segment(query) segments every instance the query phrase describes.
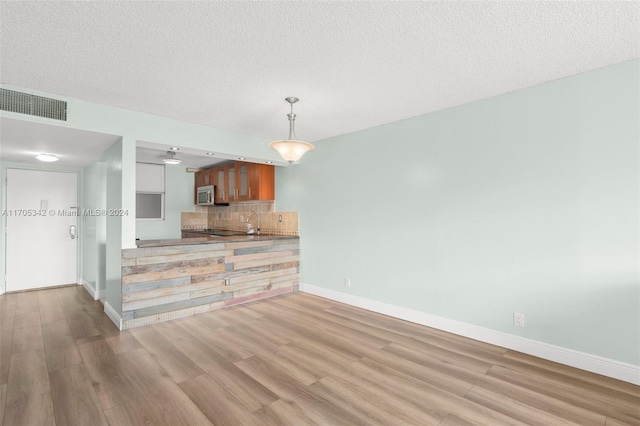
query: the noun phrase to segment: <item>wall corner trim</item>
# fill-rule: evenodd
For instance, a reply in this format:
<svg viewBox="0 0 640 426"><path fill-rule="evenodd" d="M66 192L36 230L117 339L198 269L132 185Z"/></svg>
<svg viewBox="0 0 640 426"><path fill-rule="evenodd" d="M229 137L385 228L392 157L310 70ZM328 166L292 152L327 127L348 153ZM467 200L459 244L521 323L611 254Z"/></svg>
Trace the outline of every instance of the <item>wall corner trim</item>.
<svg viewBox="0 0 640 426"><path fill-rule="evenodd" d="M80 283L94 300L99 300L99 293L94 287L92 284L82 277L80 278L79 279L79 285Z"/></svg>
<svg viewBox="0 0 640 426"><path fill-rule="evenodd" d="M386 315L437 329L520 352L573 367L634 384L640 386L640 366L634 365L530 339L521 337L458 321L418 311L341 292L305 283L300 283L300 291Z"/></svg>
<svg viewBox="0 0 640 426"><path fill-rule="evenodd" d="M121 332L123 329L123 322L121 317L109 303L105 301L104 306L104 312L118 328Z"/></svg>

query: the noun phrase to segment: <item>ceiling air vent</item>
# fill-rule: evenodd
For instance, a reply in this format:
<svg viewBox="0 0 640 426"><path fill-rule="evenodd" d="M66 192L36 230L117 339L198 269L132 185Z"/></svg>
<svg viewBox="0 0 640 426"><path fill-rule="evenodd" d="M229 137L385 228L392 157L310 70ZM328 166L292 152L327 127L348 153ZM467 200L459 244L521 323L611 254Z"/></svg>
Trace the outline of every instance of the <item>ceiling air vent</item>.
<svg viewBox="0 0 640 426"><path fill-rule="evenodd" d="M0 110L59 120L67 121L67 102L59 100L24 93L5 89L0 89Z"/></svg>

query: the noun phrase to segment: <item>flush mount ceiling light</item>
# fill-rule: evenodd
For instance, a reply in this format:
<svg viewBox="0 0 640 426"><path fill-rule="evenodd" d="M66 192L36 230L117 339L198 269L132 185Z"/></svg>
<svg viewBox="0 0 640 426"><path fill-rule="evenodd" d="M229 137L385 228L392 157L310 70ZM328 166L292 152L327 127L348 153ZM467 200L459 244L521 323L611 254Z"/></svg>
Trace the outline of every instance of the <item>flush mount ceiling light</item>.
<svg viewBox="0 0 640 426"><path fill-rule="evenodd" d="M290 124L289 129L289 138L286 140L280 140L271 142L269 146L277 151L281 155L284 160L288 161L290 165L297 161L307 152L313 149L315 147L310 143L296 140L294 124L296 115L293 112L293 104L300 100L296 97L288 97L284 99L291 104L291 112L287 115Z"/></svg>
<svg viewBox="0 0 640 426"><path fill-rule="evenodd" d="M176 165L181 163L181 160L176 158L175 157L175 151L167 151L168 157L163 159L163 163L165 164L172 165Z"/></svg>
<svg viewBox="0 0 640 426"><path fill-rule="evenodd" d="M41 161L46 162L55 162L59 160L59 157L53 154L48 154L43 153L36 155L35 158Z"/></svg>

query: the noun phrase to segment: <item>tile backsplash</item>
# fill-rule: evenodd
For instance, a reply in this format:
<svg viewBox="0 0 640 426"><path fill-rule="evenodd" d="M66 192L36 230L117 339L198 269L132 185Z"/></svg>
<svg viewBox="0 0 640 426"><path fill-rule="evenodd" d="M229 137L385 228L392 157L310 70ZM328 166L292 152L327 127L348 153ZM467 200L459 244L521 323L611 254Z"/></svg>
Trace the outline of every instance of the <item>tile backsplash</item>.
<svg viewBox="0 0 640 426"><path fill-rule="evenodd" d="M262 234L283 235L298 235L298 212L269 212L265 213L259 213L260 217L260 230ZM246 221L249 211L242 212L214 213L214 217L210 214L209 224L211 228L218 229L224 229L243 232L247 230L247 226ZM257 229L257 219L254 214L250 219L250 223L252 224L254 229Z"/></svg>
<svg viewBox="0 0 640 426"><path fill-rule="evenodd" d="M181 229L201 230L207 228L208 228L208 220L209 214L207 208L202 206L196 206L196 212L181 212Z"/></svg>
<svg viewBox="0 0 640 426"><path fill-rule="evenodd" d="M260 219L260 230L262 234L283 235L299 235L298 228L298 212L275 212L275 205L273 201L256 201L252 202L233 203L228 206L197 207L195 212L184 212L181 216L182 229L199 230L209 228L221 230L246 231L247 227L246 219L251 211L259 213ZM254 214L249 221L257 229L257 219Z"/></svg>

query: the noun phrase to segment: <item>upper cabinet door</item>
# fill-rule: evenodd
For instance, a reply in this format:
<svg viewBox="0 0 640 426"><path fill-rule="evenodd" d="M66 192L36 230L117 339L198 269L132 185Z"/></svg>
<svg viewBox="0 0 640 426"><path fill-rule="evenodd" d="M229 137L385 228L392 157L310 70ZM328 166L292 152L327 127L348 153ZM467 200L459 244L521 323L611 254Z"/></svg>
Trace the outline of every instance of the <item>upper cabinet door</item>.
<svg viewBox="0 0 640 426"><path fill-rule="evenodd" d="M194 204L197 204L197 188L201 186L204 186L204 173L207 171L200 171L195 173L194 178Z"/></svg>
<svg viewBox="0 0 640 426"><path fill-rule="evenodd" d="M248 174L249 181L248 196L250 200L275 200L275 167L271 165L261 164L250 164Z"/></svg>
<svg viewBox="0 0 640 426"><path fill-rule="evenodd" d="M238 200L241 201L251 200L251 195L249 189L249 170L252 164L248 163L237 163L235 168L238 174L238 184L237 186Z"/></svg>
<svg viewBox="0 0 640 426"><path fill-rule="evenodd" d="M216 202L228 202L228 197L227 186L228 188L227 179L226 167L214 167L215 178L216 192L215 196L216 198Z"/></svg>
<svg viewBox="0 0 640 426"><path fill-rule="evenodd" d="M203 177L202 175L203 181L203 186L206 186L213 185L213 181L210 169L208 169L203 171Z"/></svg>
<svg viewBox="0 0 640 426"><path fill-rule="evenodd" d="M200 171L195 173L194 178L194 185L196 189L199 187L204 186L204 174L206 173L206 169L205 171Z"/></svg>
<svg viewBox="0 0 640 426"><path fill-rule="evenodd" d="M236 174L235 164L231 164L226 167L228 195L228 201L238 201L237 179Z"/></svg>

